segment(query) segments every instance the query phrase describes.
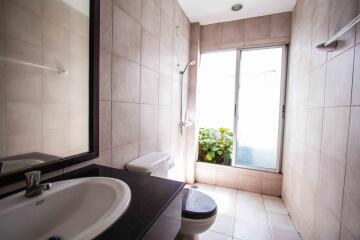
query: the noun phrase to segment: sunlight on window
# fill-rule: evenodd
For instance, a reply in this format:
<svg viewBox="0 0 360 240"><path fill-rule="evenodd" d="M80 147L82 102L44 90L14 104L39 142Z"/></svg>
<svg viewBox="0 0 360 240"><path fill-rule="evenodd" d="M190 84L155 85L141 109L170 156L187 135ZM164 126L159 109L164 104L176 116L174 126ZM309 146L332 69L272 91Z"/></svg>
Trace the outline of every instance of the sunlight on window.
<svg viewBox="0 0 360 240"><path fill-rule="evenodd" d="M223 51L221 52L217 52L202 54L201 59L199 81L200 79L199 96L199 127L217 128L224 127L233 130L234 122L234 110L235 88L236 58L236 51Z"/></svg>

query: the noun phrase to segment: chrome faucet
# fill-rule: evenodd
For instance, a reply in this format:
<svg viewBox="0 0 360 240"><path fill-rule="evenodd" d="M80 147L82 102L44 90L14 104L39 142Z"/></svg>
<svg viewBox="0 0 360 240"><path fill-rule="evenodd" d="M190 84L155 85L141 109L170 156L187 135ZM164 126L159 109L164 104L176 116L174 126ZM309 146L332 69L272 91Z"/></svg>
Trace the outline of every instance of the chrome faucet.
<svg viewBox="0 0 360 240"><path fill-rule="evenodd" d="M25 197L30 198L37 196L42 194L43 191L46 191L50 189L51 187L51 183L48 183L40 184L40 180L41 172L39 171L33 171L25 173L26 182L26 186Z"/></svg>

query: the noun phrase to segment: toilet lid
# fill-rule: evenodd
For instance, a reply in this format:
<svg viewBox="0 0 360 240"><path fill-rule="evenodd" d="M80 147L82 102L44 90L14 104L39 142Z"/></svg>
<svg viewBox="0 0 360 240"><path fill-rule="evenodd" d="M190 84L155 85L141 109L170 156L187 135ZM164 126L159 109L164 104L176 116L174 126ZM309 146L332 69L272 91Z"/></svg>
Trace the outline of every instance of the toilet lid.
<svg viewBox="0 0 360 240"><path fill-rule="evenodd" d="M182 216L187 218L196 219L202 219L207 218L217 213L217 207L216 203L212 198L205 194L199 191L192 189L186 188L185 187L183 191L182 204Z"/></svg>

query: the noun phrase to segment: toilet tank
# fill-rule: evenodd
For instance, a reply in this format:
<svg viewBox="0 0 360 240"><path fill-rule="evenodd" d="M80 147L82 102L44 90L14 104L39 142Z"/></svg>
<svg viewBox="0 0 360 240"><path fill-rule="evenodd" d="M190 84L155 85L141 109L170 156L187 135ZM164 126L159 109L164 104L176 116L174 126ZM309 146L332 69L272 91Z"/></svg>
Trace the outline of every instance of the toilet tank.
<svg viewBox="0 0 360 240"><path fill-rule="evenodd" d="M126 169L133 172L137 172L147 174L158 177L166 178L168 177L169 163L170 159L170 155L166 153L160 152L153 152L141 156L133 160L126 164Z"/></svg>

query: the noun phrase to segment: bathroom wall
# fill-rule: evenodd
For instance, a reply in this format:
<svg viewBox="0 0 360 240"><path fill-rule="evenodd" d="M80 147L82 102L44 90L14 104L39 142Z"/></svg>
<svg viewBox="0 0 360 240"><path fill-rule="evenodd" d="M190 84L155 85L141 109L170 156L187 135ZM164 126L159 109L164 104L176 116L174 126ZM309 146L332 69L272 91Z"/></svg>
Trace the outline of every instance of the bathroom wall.
<svg viewBox="0 0 360 240"><path fill-rule="evenodd" d="M0 0L0 56L53 67L60 64L70 73L61 74L37 68L0 61L0 158L34 152L40 152L63 157L88 151L88 87L88 64L89 20L88 14L79 11L61 1L22 1Z"/></svg>
<svg viewBox="0 0 360 240"><path fill-rule="evenodd" d="M288 43L290 42L291 28L291 12L282 13L239 20L228 22L219 23L201 26L201 45L200 43L201 52L213 50L236 48L246 48L270 45L278 45Z"/></svg>
<svg viewBox="0 0 360 240"><path fill-rule="evenodd" d="M283 185L282 196L298 229L305 240L310 239L323 240L339 239L354 240L360 238L360 137L360 27L353 28L341 38L337 50L329 53L323 52L316 49L317 44L325 41L360 13L358 0L298 0L293 12L292 23L292 31L287 92L286 121L283 164Z"/></svg>
<svg viewBox="0 0 360 240"><path fill-rule="evenodd" d="M149 0L145 1L137 0L101 0L101 36L100 69L100 158L106 164L118 168L123 168L126 163L140 155L154 151L163 151L171 154L180 179L184 179L184 172L185 166L182 155L185 138L185 134L181 135L178 126L180 119L180 90L179 71L184 68L189 59L190 35L190 23L183 11L175 0ZM185 75L185 86L187 82L188 74ZM188 88L184 87L185 95Z"/></svg>

